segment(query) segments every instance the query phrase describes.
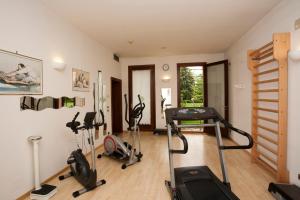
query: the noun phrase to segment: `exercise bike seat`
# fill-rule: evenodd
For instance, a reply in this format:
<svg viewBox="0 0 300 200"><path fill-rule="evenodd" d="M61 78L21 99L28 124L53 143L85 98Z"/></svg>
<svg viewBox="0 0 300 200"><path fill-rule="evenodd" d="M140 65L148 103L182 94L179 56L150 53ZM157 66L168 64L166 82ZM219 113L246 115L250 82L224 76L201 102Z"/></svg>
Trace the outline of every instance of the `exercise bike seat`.
<svg viewBox="0 0 300 200"><path fill-rule="evenodd" d="M79 127L81 123L78 121L73 122L72 120L72 122L68 122L66 125L66 127L67 127L71 128L73 132L78 133L77 129L78 125Z"/></svg>

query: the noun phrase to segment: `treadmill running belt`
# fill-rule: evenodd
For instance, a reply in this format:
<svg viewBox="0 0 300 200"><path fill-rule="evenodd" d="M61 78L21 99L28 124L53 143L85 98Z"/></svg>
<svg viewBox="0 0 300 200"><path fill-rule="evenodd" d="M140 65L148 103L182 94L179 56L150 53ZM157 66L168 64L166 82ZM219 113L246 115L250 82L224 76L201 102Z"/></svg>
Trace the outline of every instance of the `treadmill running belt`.
<svg viewBox="0 0 300 200"><path fill-rule="evenodd" d="M239 198L225 185L219 180L207 166L191 166L189 167L175 168L175 182L179 199L186 200L239 200Z"/></svg>
<svg viewBox="0 0 300 200"><path fill-rule="evenodd" d="M194 200L230 200L222 191L219 187L216 187L216 185L214 181L210 180L193 180L195 181L190 181L186 183L185 184L187 189Z"/></svg>

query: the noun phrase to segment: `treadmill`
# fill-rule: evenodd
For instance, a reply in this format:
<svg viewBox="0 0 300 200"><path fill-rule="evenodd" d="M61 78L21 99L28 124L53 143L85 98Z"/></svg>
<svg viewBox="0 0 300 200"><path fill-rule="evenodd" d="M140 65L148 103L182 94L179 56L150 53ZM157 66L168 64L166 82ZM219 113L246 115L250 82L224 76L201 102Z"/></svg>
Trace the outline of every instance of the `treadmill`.
<svg viewBox="0 0 300 200"><path fill-rule="evenodd" d="M224 150L241 149L250 149L253 145L253 138L247 133L234 127L224 119L221 116L213 107L200 107L196 108L170 108L165 111L168 134L168 145L169 155L170 175L171 181L164 181L170 193L172 200L240 200L231 190L230 184L227 173L223 152ZM173 154L186 154L188 151L188 143L184 135L178 130L181 128L195 128L198 127L215 127L216 137L219 155L223 178L223 182L210 170L208 166L198 166L174 168L173 161ZM220 124L223 124L227 128L247 138L249 142L248 145L236 146L224 146L221 135ZM176 125L175 121L179 120L207 120L212 123L205 124L183 125ZM179 137L183 143L183 150L173 149L171 129L175 130L174 136Z"/></svg>

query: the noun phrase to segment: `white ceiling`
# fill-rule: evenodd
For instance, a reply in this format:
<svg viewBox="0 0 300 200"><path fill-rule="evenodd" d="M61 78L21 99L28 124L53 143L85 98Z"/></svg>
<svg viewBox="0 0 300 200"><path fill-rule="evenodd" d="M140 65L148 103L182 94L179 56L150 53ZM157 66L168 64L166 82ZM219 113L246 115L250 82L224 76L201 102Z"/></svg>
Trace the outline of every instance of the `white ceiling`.
<svg viewBox="0 0 300 200"><path fill-rule="evenodd" d="M74 25L101 43L123 57L140 56L172 55L202 53L215 53L224 52L233 42L237 40L269 11L273 7L281 1L279 0L42 0L46 5L65 18ZM127 41L133 41L132 45Z"/></svg>

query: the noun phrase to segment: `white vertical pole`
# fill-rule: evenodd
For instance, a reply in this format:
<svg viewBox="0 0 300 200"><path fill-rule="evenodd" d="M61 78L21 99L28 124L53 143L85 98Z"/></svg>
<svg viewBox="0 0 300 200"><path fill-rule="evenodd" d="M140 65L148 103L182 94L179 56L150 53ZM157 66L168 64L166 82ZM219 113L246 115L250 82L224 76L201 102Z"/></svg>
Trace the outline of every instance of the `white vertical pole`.
<svg viewBox="0 0 300 200"><path fill-rule="evenodd" d="M34 169L35 185L35 189L38 190L42 187L40 185L39 168L39 157L38 146L39 140L34 140L33 143L33 148L34 164Z"/></svg>
<svg viewBox="0 0 300 200"><path fill-rule="evenodd" d="M27 139L33 143L33 151L34 167L34 176L35 190L37 190L41 189L40 181L39 166L39 150L38 145L41 138L42 140L42 137L40 136L32 136Z"/></svg>

